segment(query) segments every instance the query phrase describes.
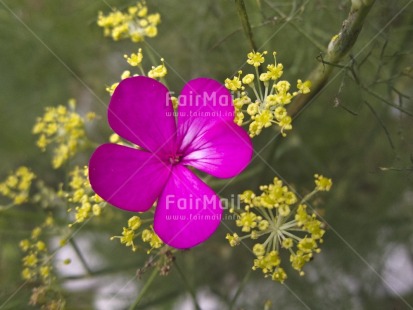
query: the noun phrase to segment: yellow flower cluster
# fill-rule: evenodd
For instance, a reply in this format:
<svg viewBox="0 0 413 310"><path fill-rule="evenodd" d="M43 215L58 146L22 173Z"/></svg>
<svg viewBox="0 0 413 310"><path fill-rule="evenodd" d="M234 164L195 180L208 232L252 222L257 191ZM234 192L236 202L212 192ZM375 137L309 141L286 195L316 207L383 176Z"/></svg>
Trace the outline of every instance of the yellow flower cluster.
<svg viewBox="0 0 413 310"><path fill-rule="evenodd" d="M328 178L326 178L321 175L316 174L314 175L315 179L315 182L318 190L321 191L328 191L331 189L332 185L332 180Z"/></svg>
<svg viewBox="0 0 413 310"><path fill-rule="evenodd" d="M27 201L32 182L32 180L36 177L34 173L30 171L30 169L24 166L21 166L13 172L8 175L8 176L4 181L0 183L0 194L12 200L12 204L17 205L21 204Z"/></svg>
<svg viewBox="0 0 413 310"><path fill-rule="evenodd" d="M168 72L164 62L164 58L161 58L161 64L157 66L152 66L151 71L150 69L146 75L145 71L142 65L143 56L142 49L139 49L137 53L133 53L129 55L123 55L129 65L133 67L139 67L139 73L132 74L129 70L125 70L122 74L120 78L123 80L129 77L133 76L137 76L141 75L156 79L161 79L166 76ZM119 84L119 81L105 88L110 95L114 95L113 94L116 88Z"/></svg>
<svg viewBox="0 0 413 310"><path fill-rule="evenodd" d="M291 102L293 98L299 94L305 94L310 92L311 82L298 80L297 83L297 90L293 92L290 91L291 85L287 80L279 80L283 73L283 64L277 63L276 52L273 52L274 62L267 65L261 74L259 68L263 65L267 51L261 52L250 52L247 56L247 63L255 68L255 74L248 73L242 77L243 72L239 71L237 76L233 77L232 79L228 78L224 82L227 89L235 92L234 106L236 111L235 121L239 126L249 124L249 133L250 137L254 137L260 134L263 129L274 125L278 126L283 136L286 136L285 131L292 129L292 118L287 114L286 106Z"/></svg>
<svg viewBox="0 0 413 310"><path fill-rule="evenodd" d="M149 244L150 248L147 252L148 254L154 249L160 248L164 244L154 231L152 225L147 228L140 230L142 228L143 220L137 216L132 216L128 221L128 227L123 227L122 236L115 236L111 237L111 240L120 239L120 242L128 247L131 246L133 251L137 251L138 247L135 243L135 239L140 236L141 236L142 241Z"/></svg>
<svg viewBox="0 0 413 310"><path fill-rule="evenodd" d="M88 113L85 118L79 115L75 110L76 106L76 102L73 98L68 101L68 107L61 105L54 107L46 107L44 115L38 118L33 129L33 134L38 135L37 146L43 151L45 151L47 146L51 145L55 145L53 152L52 164L53 168L57 169L70 158L74 156L86 143L87 139L85 131L85 122L95 119L95 114L92 112Z"/></svg>
<svg viewBox="0 0 413 310"><path fill-rule="evenodd" d="M100 197L94 193L88 180L88 167L86 166L82 169L77 166L69 173L70 178L69 185L69 192L61 192L60 195L65 197L71 203L76 205L74 209L74 214L75 220L69 227L77 223L81 223L92 216L100 216L102 209L106 206L106 202ZM71 208L67 211L71 212L73 209Z"/></svg>
<svg viewBox="0 0 413 310"><path fill-rule="evenodd" d="M53 224L53 218L49 216L42 225L35 228L32 231L30 239L25 239L21 241L19 245L21 249L25 254L22 260L24 269L23 267L22 275L23 279L30 281L40 280L45 283L49 283L51 280L51 276L52 266L49 253L48 254L46 243L39 238L44 230L45 229L49 229Z"/></svg>
<svg viewBox="0 0 413 310"><path fill-rule="evenodd" d="M19 246L25 255L22 260L23 269L21 274L23 279L32 283L36 283L37 287L33 288L29 304L35 306L40 306L41 309L64 309L65 302L61 294L56 288L55 278L53 276L53 267L51 259L52 257L47 248L46 242L41 239L41 236L43 232L51 229L54 224L54 219L50 216L48 216L43 223L32 230L30 238L26 239L20 241Z"/></svg>
<svg viewBox="0 0 413 310"><path fill-rule="evenodd" d="M107 15L105 15L101 12L99 12L97 24L104 29L104 36L111 36L114 41L130 38L132 42L138 42L142 41L147 37L151 38L156 36L158 32L157 26L158 26L161 20L160 13L148 14L148 8L145 2L138 2L136 5L128 7L127 12L122 12L116 9Z"/></svg>
<svg viewBox="0 0 413 310"><path fill-rule="evenodd" d="M166 76L167 72L167 70L164 63L164 59L162 57L161 60L161 65L156 66L152 66L152 68L148 73L148 77L155 79L160 79Z"/></svg>
<svg viewBox="0 0 413 310"><path fill-rule="evenodd" d="M305 264L311 260L314 254L320 252L319 245L325 232L323 223L317 217L315 213L308 213L306 201L319 191L327 191L331 188L332 180L316 174L316 188L299 202L296 195L278 178L274 178L273 183L260 187L261 194L257 195L249 189L239 196L245 207L240 211L233 208L229 211L237 214L236 224L245 235L240 237L237 233L226 235L231 246L236 246L244 239L251 238L255 243L252 249L255 257L252 269L261 269L265 276L269 276L275 281L282 282L288 277L285 271L281 266L280 250L284 249L290 253L290 262L293 268L298 271L300 275L304 275L303 268Z"/></svg>

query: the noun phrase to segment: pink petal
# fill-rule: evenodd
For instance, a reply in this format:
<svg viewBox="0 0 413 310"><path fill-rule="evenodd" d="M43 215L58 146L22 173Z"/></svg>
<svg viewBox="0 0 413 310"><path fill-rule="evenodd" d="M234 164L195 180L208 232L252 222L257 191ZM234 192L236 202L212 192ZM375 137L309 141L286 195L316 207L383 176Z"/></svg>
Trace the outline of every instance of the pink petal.
<svg viewBox="0 0 413 310"><path fill-rule="evenodd" d="M147 77L139 76L124 79L117 87L111 99L108 111L108 121L113 130L122 137L152 152L157 152L162 151L163 154L173 154L175 150L175 133L176 129L175 118L173 115L173 108L167 88L159 82Z"/></svg>
<svg viewBox="0 0 413 310"><path fill-rule="evenodd" d="M219 197L203 182L189 170L185 166L177 165L173 167L171 175L158 201L155 213L154 222L154 230L165 243L173 247L183 249L193 247L203 242L210 237L217 228L221 220L222 212L223 211Z"/></svg>
<svg viewBox="0 0 413 310"><path fill-rule="evenodd" d="M185 85L179 97L178 120L178 126L185 124L188 121L198 118L203 118L213 120L219 119L222 120L233 120L235 115L232 98L230 92L221 84L213 79L205 78L198 78L190 81Z"/></svg>
<svg viewBox="0 0 413 310"><path fill-rule="evenodd" d="M180 148L178 152L183 157L181 163L184 165L189 165L205 172L219 178L229 178L238 175L250 162L253 152L253 148L251 140L246 131L231 121L211 121L207 119L198 119L180 126L178 130L178 141L180 141Z"/></svg>
<svg viewBox="0 0 413 310"><path fill-rule="evenodd" d="M154 203L159 196L170 174L170 169L166 163L162 162L153 154L136 149L115 144L103 144L94 151L89 163L89 179L93 190L102 198L118 208L129 211L142 212L148 210Z"/></svg>

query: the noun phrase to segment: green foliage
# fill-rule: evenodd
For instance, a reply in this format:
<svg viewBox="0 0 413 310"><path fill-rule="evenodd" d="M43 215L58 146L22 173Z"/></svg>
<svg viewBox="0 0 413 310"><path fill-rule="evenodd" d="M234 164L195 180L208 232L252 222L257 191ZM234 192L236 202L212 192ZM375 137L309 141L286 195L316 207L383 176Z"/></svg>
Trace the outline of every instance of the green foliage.
<svg viewBox="0 0 413 310"><path fill-rule="evenodd" d="M0 141L1 181L18 166L29 166L44 184L33 182L32 193L44 192L37 204L23 204L0 212L0 309L25 309L35 284L21 280L23 254L19 248L20 240L30 238L33 228L41 225L51 213L58 228L45 232L44 237L53 251L54 268L64 272L74 267L63 262L67 257L83 263L78 274L57 273L55 288L64 296L68 310L97 308L98 300L118 299L104 297L101 288L117 281L109 296L125 291L123 307L134 304L141 297L135 309L173 309L195 296L201 309L209 302L215 302L216 308L273 309L406 309L413 306L412 282L413 264L413 188L412 97L413 7L408 0L375 1L363 20L362 29L349 53L331 61L327 54L328 44L340 30L351 9L351 3L362 1L252 0L244 2L253 38L248 35L245 19L239 19L239 1L148 1L149 10L162 14L157 37L138 44L127 41L114 42L104 37L96 22L98 11L109 12L112 5L122 9L136 2L104 1L0 0ZM99 143L106 141L111 132L106 124L106 106L110 96L105 90L129 67L122 55L138 51L139 46L151 51L156 62L163 56L168 72L168 87L178 93L187 80L200 76L207 76L222 81L242 70L252 39L259 50L277 51L277 60L284 64L286 80L303 79L316 69L329 74L319 91L314 91L311 97L301 97L304 103L296 112L292 130L285 139L272 127L254 138L254 148L259 154L245 173L229 183L225 180L210 180L211 186L228 196L272 182L275 173L299 193L309 193L314 186L308 182L316 171L333 179L334 185L328 194L318 196L311 204L326 222L326 232L320 253L304 267L305 276L301 277L288 270L289 278L282 285L263 278L260 271L250 271L254 256L250 250L242 246L231 248L224 239L228 231L236 231L235 221L225 220L216 234L204 244L191 250L176 253L169 275L152 277L151 261L144 251L133 252L118 242L110 241L110 236L119 235L130 214L107 207L103 216L68 229L67 201L57 194L60 182L67 182L69 164L58 171L51 169L51 153L42 153L35 144L32 128L46 106L64 105L68 98L77 98L79 113L94 112L101 117L86 128L88 137ZM73 235L74 242L65 245L67 256L59 256L59 239ZM85 165L93 149L89 147L70 164ZM95 280L84 290L71 289L79 279ZM146 284L148 288L143 296L138 294ZM151 70L151 64L147 61L143 70Z"/></svg>

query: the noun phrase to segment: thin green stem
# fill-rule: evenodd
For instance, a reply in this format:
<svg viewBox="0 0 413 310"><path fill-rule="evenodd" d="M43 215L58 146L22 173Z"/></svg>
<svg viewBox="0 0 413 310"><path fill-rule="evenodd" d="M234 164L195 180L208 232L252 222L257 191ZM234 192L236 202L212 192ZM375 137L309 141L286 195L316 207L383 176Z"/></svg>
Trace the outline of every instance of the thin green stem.
<svg viewBox="0 0 413 310"><path fill-rule="evenodd" d="M314 39L314 37L310 35L305 31L304 31L302 26L301 25L297 25L294 21L277 7L273 7L269 1L265 1L269 7L279 14L282 19L286 20L287 24L289 24L295 28L295 30L299 32L309 40L314 46L320 50L324 50L324 46L320 43Z"/></svg>
<svg viewBox="0 0 413 310"><path fill-rule="evenodd" d="M372 90L362 84L360 84L361 88L368 93L374 97L378 99L396 109L397 109L402 112L411 117L413 117L413 113L412 113L408 111L402 107L398 105L394 104L394 103L384 98L379 94Z"/></svg>
<svg viewBox="0 0 413 310"><path fill-rule="evenodd" d="M259 81L260 73L258 67L255 67L255 72L256 72L258 88L260 97L259 98L259 99L263 105L264 102L264 99L262 89L260 79Z"/></svg>
<svg viewBox="0 0 413 310"><path fill-rule="evenodd" d="M252 271L252 269L249 269L249 270L245 275L236 292L234 296L231 300L229 306L229 310L231 310L233 309L236 302L236 301L241 294L247 283L251 275Z"/></svg>
<svg viewBox="0 0 413 310"><path fill-rule="evenodd" d="M87 274L89 275L93 274L93 272L88 265L84 257L76 243L74 239L70 237L69 242L73 248L80 260L83 266L86 270Z"/></svg>
<svg viewBox="0 0 413 310"><path fill-rule="evenodd" d="M333 36L327 48L326 54L319 65L312 71L308 78L312 83L312 88L309 94L297 96L294 102L290 107L289 114L293 117L297 116L305 107L325 86L336 64L347 55L354 45L362 29L367 16L375 1L376 0L369 0L367 1L356 1L357 5L352 5L350 11L346 20L342 23L342 27L337 35ZM330 63L332 65L326 65L326 63Z"/></svg>
<svg viewBox="0 0 413 310"><path fill-rule="evenodd" d="M297 222L294 220L283 224L282 226L281 224L280 230L288 230L292 227L297 226Z"/></svg>
<svg viewBox="0 0 413 310"><path fill-rule="evenodd" d="M231 179L217 179L207 178L203 179L207 184L213 187L216 186L220 186L230 184L232 185L249 179L263 170L264 166L260 165L261 166L255 166L255 167L236 177Z"/></svg>
<svg viewBox="0 0 413 310"><path fill-rule="evenodd" d="M155 50L145 41L144 40L145 50L145 54L147 54L148 55L153 67L155 67L159 65L159 61L162 59L157 60L153 51ZM168 85L166 80L164 77L159 80L168 88ZM162 62L163 64L165 63L163 62Z"/></svg>
<svg viewBox="0 0 413 310"><path fill-rule="evenodd" d="M145 54L147 54L149 58L152 65L155 66L158 64L158 63L153 53L152 48L145 40L144 43L144 44L146 48L145 49Z"/></svg>
<svg viewBox="0 0 413 310"><path fill-rule="evenodd" d="M197 310L201 310L201 308L198 303L196 298L196 294L193 288L190 284L187 278L175 260L174 263L174 265L178 273L182 279L187 289L190 294L193 301L194 306Z"/></svg>
<svg viewBox="0 0 413 310"><path fill-rule="evenodd" d="M283 234L299 242L299 240L300 242L302 238L300 238L297 236L288 232L289 231L284 231Z"/></svg>
<svg viewBox="0 0 413 310"><path fill-rule="evenodd" d="M300 202L299 205L302 204L306 203L309 200L319 191L316 189L313 190L313 191L308 194L304 197L303 198Z"/></svg>
<svg viewBox="0 0 413 310"><path fill-rule="evenodd" d="M4 206L0 206L0 212L5 211L13 207L15 205L11 203L11 204Z"/></svg>
<svg viewBox="0 0 413 310"><path fill-rule="evenodd" d="M141 73L141 75L146 76L146 74L141 64L138 66L138 67Z"/></svg>
<svg viewBox="0 0 413 310"><path fill-rule="evenodd" d="M150 276L143 287L133 304L129 307L129 310L134 310L139 304L145 294L148 290L151 285L155 279L158 273L158 269L156 268L154 268Z"/></svg>
<svg viewBox="0 0 413 310"><path fill-rule="evenodd" d="M60 278L64 281L73 280L79 280L89 278L92 276L98 276L116 273L123 271L129 271L135 269L136 269L136 262L131 262L133 263L128 263L124 265L120 266L111 266L97 270L92 271L90 274L85 274L68 276Z"/></svg>
<svg viewBox="0 0 413 310"><path fill-rule="evenodd" d="M248 40L250 46L253 51L257 51L257 48L254 40L252 31L244 1L242 0L235 0L235 5L236 3L238 13L243 29L244 33Z"/></svg>
<svg viewBox="0 0 413 310"><path fill-rule="evenodd" d="M252 87L250 88L252 88L255 95L257 99L257 100L262 101L262 100L255 87L256 86ZM260 82L258 78L257 77L258 81L258 85L260 89Z"/></svg>

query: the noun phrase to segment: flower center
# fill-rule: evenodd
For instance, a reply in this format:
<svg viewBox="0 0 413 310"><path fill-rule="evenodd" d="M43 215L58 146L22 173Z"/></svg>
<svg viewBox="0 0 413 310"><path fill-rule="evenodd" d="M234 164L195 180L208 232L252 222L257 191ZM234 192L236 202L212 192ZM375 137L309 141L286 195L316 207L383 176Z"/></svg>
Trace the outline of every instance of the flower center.
<svg viewBox="0 0 413 310"><path fill-rule="evenodd" d="M182 157L182 155L180 154L173 154L175 155L171 155L169 158L169 162L173 165L174 165L178 164L181 161Z"/></svg>

